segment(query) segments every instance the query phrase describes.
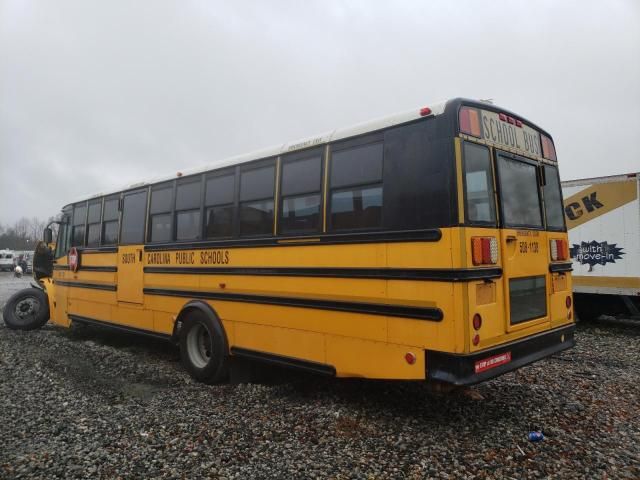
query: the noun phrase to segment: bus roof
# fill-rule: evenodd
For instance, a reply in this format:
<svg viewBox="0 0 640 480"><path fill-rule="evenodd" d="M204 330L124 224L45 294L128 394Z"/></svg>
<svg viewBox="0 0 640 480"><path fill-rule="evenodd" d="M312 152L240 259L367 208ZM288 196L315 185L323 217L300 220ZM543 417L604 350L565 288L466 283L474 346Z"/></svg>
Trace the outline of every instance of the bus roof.
<svg viewBox="0 0 640 480"><path fill-rule="evenodd" d="M446 107L451 104L474 104L483 108L508 113L512 113L485 101L460 98L455 98L429 105L425 107L402 112L339 129L334 130L248 153L227 158L211 164L190 169L182 170L176 173L156 177L146 181L125 185L118 189L114 189L89 196L84 196L68 204L64 208L75 203L148 186L163 182L186 177L254 161L326 144L327 143L376 131L386 128L410 122L422 118L433 117L445 113ZM545 133L542 129L527 121L529 125ZM525 121L520 116L513 115Z"/></svg>

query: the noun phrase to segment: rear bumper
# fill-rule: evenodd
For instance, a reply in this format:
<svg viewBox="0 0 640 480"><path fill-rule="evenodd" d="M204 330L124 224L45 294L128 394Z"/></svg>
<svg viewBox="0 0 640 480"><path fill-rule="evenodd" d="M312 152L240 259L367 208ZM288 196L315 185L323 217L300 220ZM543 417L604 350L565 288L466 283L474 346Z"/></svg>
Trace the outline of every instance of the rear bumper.
<svg viewBox="0 0 640 480"><path fill-rule="evenodd" d="M574 334L576 325L572 324L546 332L471 354L455 354L432 351L426 351L426 379L433 381L439 381L456 385L471 385L485 381L575 346ZM496 363L494 367L476 363L495 358Z"/></svg>

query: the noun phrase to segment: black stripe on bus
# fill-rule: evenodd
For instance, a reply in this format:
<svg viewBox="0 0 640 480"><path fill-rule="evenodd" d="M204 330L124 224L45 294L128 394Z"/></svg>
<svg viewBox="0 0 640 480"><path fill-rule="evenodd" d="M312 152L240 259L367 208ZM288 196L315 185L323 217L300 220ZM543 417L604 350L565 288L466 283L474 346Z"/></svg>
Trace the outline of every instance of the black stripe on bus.
<svg viewBox="0 0 640 480"><path fill-rule="evenodd" d="M67 281L59 280L55 279L54 283L62 286L67 286L79 288L92 289L111 291L117 291L117 285L115 284L91 283L87 282Z"/></svg>
<svg viewBox="0 0 640 480"><path fill-rule="evenodd" d="M163 340L170 340L172 336L146 330L99 320L87 317L69 314L69 317L72 321L94 326L104 327L121 332L136 334Z"/></svg>
<svg viewBox="0 0 640 480"><path fill-rule="evenodd" d="M280 237L231 239L227 240L207 241L184 243L147 244L143 247L145 251L188 250L196 249L258 247L293 246L363 243L412 242L436 242L440 240L442 235L440 229L424 229L422 230L375 232L332 234L321 234L313 236Z"/></svg>
<svg viewBox="0 0 640 480"><path fill-rule="evenodd" d="M417 307L401 305L354 302L308 298L270 296L221 292L216 292L181 290L154 288L144 288L143 292L147 295L169 296L238 302L242 302L283 306L309 308L367 314L399 317L433 321L442 321L443 313L441 309L434 307Z"/></svg>
<svg viewBox="0 0 640 480"><path fill-rule="evenodd" d="M78 251L83 254L98 253L116 253L118 250L118 246L104 246L100 247L77 247Z"/></svg>
<svg viewBox="0 0 640 480"><path fill-rule="evenodd" d="M299 359L265 352L257 351L239 347L231 347L230 351L232 355L248 359L285 367L298 369L313 373L330 376L336 376L336 368L327 364Z"/></svg>
<svg viewBox="0 0 640 480"><path fill-rule="evenodd" d="M77 271L100 272L117 272L117 266L88 266L80 265ZM54 270L70 270L69 265L54 265Z"/></svg>
<svg viewBox="0 0 640 480"><path fill-rule="evenodd" d="M143 272L161 274L232 275L320 277L343 278L379 279L390 280L414 280L455 282L499 278L502 274L502 268L440 269L412 269L378 268L292 267L186 267L145 266Z"/></svg>
<svg viewBox="0 0 640 480"><path fill-rule="evenodd" d="M551 273L558 272L568 272L573 271L572 264L572 262L568 262L564 263L559 263L553 264L553 263L549 265L549 270Z"/></svg>

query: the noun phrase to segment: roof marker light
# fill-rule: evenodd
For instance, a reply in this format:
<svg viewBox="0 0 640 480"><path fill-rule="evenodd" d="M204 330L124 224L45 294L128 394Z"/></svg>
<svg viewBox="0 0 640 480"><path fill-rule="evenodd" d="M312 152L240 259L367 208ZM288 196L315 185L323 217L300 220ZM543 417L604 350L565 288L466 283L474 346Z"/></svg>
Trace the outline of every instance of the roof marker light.
<svg viewBox="0 0 640 480"><path fill-rule="evenodd" d="M499 113L498 116L499 114L499 119L502 121L507 121L507 116L503 113Z"/></svg>
<svg viewBox="0 0 640 480"><path fill-rule="evenodd" d="M422 116L426 116L431 114L432 112L432 110L428 107L424 107L420 109L420 115Z"/></svg>

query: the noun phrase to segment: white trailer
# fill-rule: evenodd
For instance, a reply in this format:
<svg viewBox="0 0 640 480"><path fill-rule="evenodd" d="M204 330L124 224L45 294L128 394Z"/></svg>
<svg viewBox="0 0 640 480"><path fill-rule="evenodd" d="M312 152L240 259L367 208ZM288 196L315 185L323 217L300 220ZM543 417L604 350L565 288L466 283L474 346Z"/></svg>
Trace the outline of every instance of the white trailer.
<svg viewBox="0 0 640 480"><path fill-rule="evenodd" d="M574 180L562 182L566 222L569 234L570 255L573 261L573 286L575 306L578 317L584 320L596 318L602 315L630 314L635 317L640 317L640 173Z"/></svg>

